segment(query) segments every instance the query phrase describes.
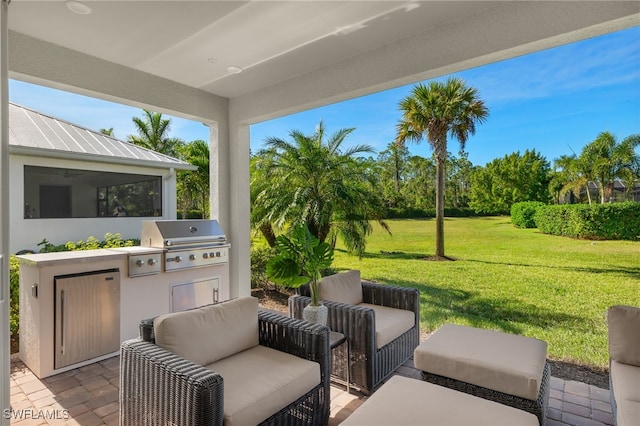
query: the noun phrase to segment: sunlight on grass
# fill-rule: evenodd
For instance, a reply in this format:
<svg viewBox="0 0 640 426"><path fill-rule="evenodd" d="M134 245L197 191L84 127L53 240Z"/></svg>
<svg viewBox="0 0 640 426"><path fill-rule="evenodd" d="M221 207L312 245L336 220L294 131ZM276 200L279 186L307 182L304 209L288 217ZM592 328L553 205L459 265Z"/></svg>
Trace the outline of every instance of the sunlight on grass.
<svg viewBox="0 0 640 426"><path fill-rule="evenodd" d="M541 234L535 229L518 229L512 226L508 217L484 218L447 218L445 222L445 254L457 260L450 263L422 260L435 252L435 224L434 219L416 220L389 220L392 237L377 226L367 242L367 250L362 259L347 254L338 246L333 265L337 270L360 269L363 278L384 283L419 288L421 295L421 330L432 331L447 322L493 329L539 338L548 342L550 358L601 367L608 366L606 309L613 304L640 305L640 242L618 241L585 241Z"/></svg>

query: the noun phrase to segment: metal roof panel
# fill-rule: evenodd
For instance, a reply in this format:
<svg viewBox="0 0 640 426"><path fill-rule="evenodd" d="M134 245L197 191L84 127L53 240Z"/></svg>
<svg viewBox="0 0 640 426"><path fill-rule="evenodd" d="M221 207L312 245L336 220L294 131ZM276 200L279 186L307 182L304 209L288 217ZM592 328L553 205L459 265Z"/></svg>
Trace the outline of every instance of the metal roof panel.
<svg viewBox="0 0 640 426"><path fill-rule="evenodd" d="M55 153L57 157L62 152L68 152L74 159L85 155L90 156L94 162L96 157L103 157L106 162L112 163L118 159L122 159L126 164L136 163L147 165L152 162L155 168L160 164L166 164L166 168L193 169L191 165L181 160L141 147L129 142L120 140L65 121L57 119L10 102L9 107L9 146L41 150L43 156Z"/></svg>

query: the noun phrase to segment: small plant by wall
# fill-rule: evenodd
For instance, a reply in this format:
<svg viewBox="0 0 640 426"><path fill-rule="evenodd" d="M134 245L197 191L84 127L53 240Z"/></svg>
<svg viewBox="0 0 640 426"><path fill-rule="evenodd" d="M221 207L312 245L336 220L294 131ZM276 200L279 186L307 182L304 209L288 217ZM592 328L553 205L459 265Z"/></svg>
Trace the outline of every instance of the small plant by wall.
<svg viewBox="0 0 640 426"><path fill-rule="evenodd" d="M19 263L17 257L11 254L10 259L10 275L9 279L10 283L10 292L9 296L10 302L9 322L10 326L10 332L11 336L15 336L18 334L19 326Z"/></svg>
<svg viewBox="0 0 640 426"><path fill-rule="evenodd" d="M42 240L38 245L40 248L39 253L89 250L105 248L127 247L139 245L141 240L137 239L123 239L120 233L116 233L114 234L106 233L103 241L99 241L96 237L92 236L88 237L86 241L81 240L76 242L69 241L63 244L57 245L52 244L45 239Z"/></svg>
<svg viewBox="0 0 640 426"><path fill-rule="evenodd" d="M640 240L640 202L624 202L622 203L602 204L556 205L539 207L534 217L536 225L541 232L548 234L566 236L583 239L600 240Z"/></svg>

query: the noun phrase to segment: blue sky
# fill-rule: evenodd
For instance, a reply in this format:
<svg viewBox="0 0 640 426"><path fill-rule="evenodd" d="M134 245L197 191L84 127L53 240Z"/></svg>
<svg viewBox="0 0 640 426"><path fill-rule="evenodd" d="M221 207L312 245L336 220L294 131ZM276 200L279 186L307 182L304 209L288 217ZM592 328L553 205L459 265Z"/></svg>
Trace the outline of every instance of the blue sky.
<svg viewBox="0 0 640 426"><path fill-rule="evenodd" d="M601 131L610 131L620 139L640 132L640 26L629 29L457 73L467 84L476 88L490 110L488 119L467 142L466 149L473 164L482 165L513 152L534 149L551 161L563 154L579 153L583 146L593 140ZM251 126L251 148L254 152L261 148L265 138L272 136L287 138L293 128L311 135L321 119L329 132L352 127L356 129L345 142L345 147L354 144L369 144L378 152L383 151L394 138L396 125L401 116L397 108L399 101L410 93L413 84L273 120ZM140 109L11 80L8 97L13 102L94 130L113 127L116 137L124 139L130 134L136 134L131 118L142 114ZM189 141L197 139L208 140L208 129L200 123L173 117L171 135ZM408 147L413 154L429 157L432 152L426 142ZM457 141L449 140L449 151L457 155L459 145Z"/></svg>

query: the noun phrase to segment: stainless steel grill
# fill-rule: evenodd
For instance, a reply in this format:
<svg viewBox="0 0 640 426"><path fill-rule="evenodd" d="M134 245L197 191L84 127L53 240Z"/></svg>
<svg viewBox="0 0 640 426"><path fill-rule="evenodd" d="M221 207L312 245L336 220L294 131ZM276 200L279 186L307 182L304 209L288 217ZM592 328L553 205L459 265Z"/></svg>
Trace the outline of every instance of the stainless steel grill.
<svg viewBox="0 0 640 426"><path fill-rule="evenodd" d="M228 262L229 245L222 229L216 220L201 220L174 220L142 221L141 246L147 247L162 248L164 252L163 259L164 271L168 272L193 268L209 266Z"/></svg>

